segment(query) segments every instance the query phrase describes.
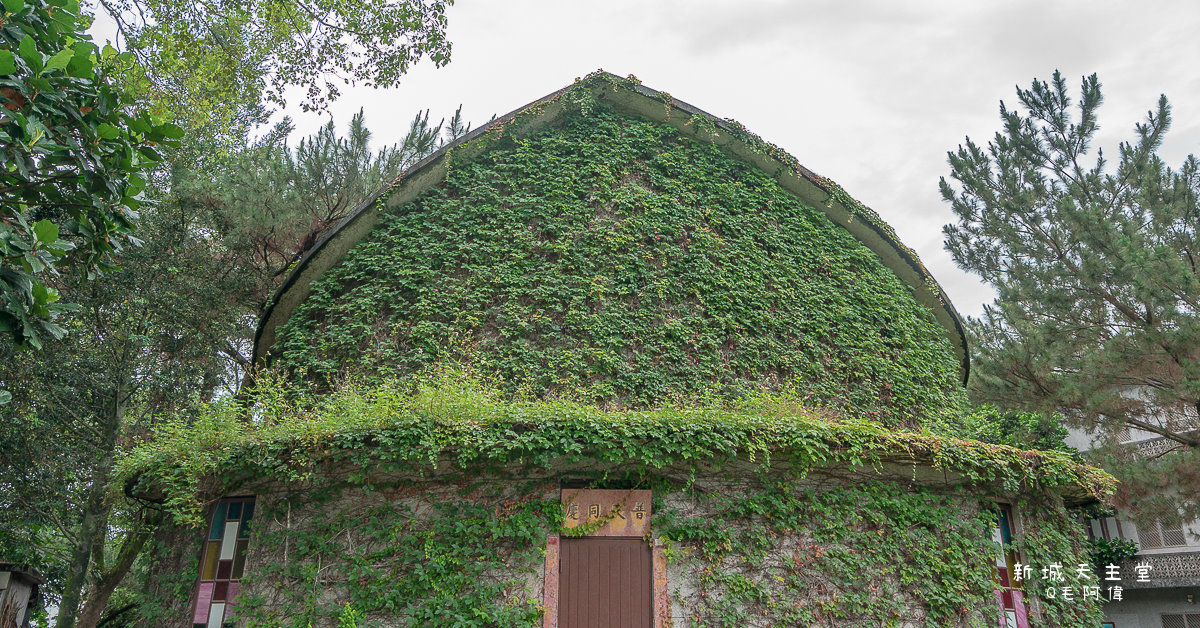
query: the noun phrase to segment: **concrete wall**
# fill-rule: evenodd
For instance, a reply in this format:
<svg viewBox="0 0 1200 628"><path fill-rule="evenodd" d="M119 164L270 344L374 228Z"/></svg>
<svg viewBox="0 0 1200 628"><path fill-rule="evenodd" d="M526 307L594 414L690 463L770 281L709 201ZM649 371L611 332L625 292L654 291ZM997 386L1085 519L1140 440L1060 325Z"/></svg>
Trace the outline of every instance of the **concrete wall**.
<svg viewBox="0 0 1200 628"><path fill-rule="evenodd" d="M1106 621L1114 622L1114 628L1164 628L1162 614L1195 614L1194 618L1187 618L1193 622L1184 626L1200 625L1200 587L1168 588L1144 590L1126 590L1121 601L1108 602L1104 607ZM1187 599L1188 594L1192 595L1193 602L1189 603Z"/></svg>

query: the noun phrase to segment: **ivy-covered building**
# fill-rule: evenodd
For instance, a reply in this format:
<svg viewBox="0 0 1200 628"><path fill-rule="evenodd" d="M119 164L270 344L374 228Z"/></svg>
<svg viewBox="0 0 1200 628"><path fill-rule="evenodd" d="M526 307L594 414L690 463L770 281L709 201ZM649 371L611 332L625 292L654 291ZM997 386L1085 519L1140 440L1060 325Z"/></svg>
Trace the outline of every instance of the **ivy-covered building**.
<svg viewBox="0 0 1200 628"><path fill-rule="evenodd" d="M165 436L132 457L131 493L164 504L176 521L159 535L145 616L154 625L234 626L1096 626L1100 594L1070 508L1105 496L1112 479L1063 456L965 440L968 352L959 317L935 280L879 216L757 135L631 80L598 72L467 135L410 169L332 230L300 261L260 322L255 359L286 385L262 386L249 423L216 412L182 437Z"/></svg>

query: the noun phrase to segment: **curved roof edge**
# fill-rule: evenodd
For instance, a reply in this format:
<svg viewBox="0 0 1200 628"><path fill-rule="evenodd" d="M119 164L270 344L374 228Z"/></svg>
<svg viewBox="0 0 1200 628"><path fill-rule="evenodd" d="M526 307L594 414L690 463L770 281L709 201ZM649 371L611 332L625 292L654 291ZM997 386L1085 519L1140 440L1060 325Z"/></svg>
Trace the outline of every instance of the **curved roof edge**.
<svg viewBox="0 0 1200 628"><path fill-rule="evenodd" d="M635 77L623 78L599 70L572 84L496 119L455 140L414 165L361 203L356 209L327 232L302 257L262 311L255 337L253 365L265 360L276 339L276 331L310 294L312 283L336 263L378 222L379 201L384 198L388 207L404 204L447 177L451 159L474 158L505 136L524 136L554 123L570 110L601 101L623 112L671 125L693 138L708 141L773 176L785 189L819 210L874 252L889 269L910 286L917 301L931 310L956 352L964 385L969 378L970 362L965 330L961 318L945 293L915 253L900 241L892 228L873 211L849 196L840 186L802 166L793 156L753 134L732 119L718 119L696 107L640 84Z"/></svg>

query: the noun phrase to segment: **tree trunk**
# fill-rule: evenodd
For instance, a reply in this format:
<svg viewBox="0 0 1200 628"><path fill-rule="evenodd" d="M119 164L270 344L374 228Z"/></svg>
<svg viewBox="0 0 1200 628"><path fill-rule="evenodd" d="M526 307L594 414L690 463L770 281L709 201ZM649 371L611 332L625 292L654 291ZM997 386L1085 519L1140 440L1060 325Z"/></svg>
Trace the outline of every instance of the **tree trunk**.
<svg viewBox="0 0 1200 628"><path fill-rule="evenodd" d="M110 411L98 449L102 453L93 470L92 479L84 509L81 515L77 541L71 552L71 556L55 628L76 628L78 611L88 579L93 551L97 543L104 543L107 524L108 505L106 497L113 464L115 444L124 412L129 382L123 375L119 380L111 402Z"/></svg>
<svg viewBox="0 0 1200 628"><path fill-rule="evenodd" d="M103 542L104 533L100 523L107 518L102 516L105 503L104 495L108 485L108 466L106 462L111 456L107 456L94 471L91 484L80 522L76 543L71 552L71 558L61 600L56 624L56 628L74 628L76 624L76 616L87 582L93 547L96 542Z"/></svg>
<svg viewBox="0 0 1200 628"><path fill-rule="evenodd" d="M152 534L159 519L156 515L141 523L134 529L130 531L118 555L116 563L108 570L101 574L91 589L86 602L78 617L76 628L96 628L100 622L109 599L116 588L131 568L135 560Z"/></svg>

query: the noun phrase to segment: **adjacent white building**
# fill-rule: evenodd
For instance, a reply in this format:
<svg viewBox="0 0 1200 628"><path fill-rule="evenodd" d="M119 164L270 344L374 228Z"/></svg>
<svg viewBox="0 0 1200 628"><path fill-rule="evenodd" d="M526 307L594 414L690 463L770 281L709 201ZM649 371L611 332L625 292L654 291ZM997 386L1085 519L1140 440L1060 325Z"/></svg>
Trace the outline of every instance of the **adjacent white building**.
<svg viewBox="0 0 1200 628"><path fill-rule="evenodd" d="M1121 600L1106 603L1104 628L1200 628L1200 520L1181 525L1156 522L1140 526L1118 512L1116 516L1090 520L1089 535L1094 538L1131 540L1138 544L1138 553L1120 565L1120 583L1115 583L1123 588ZM1176 443L1150 432L1133 429L1119 434L1122 442L1135 444L1145 457L1161 454ZM1095 441L1095 435L1071 428L1066 443L1080 450L1090 449Z"/></svg>

